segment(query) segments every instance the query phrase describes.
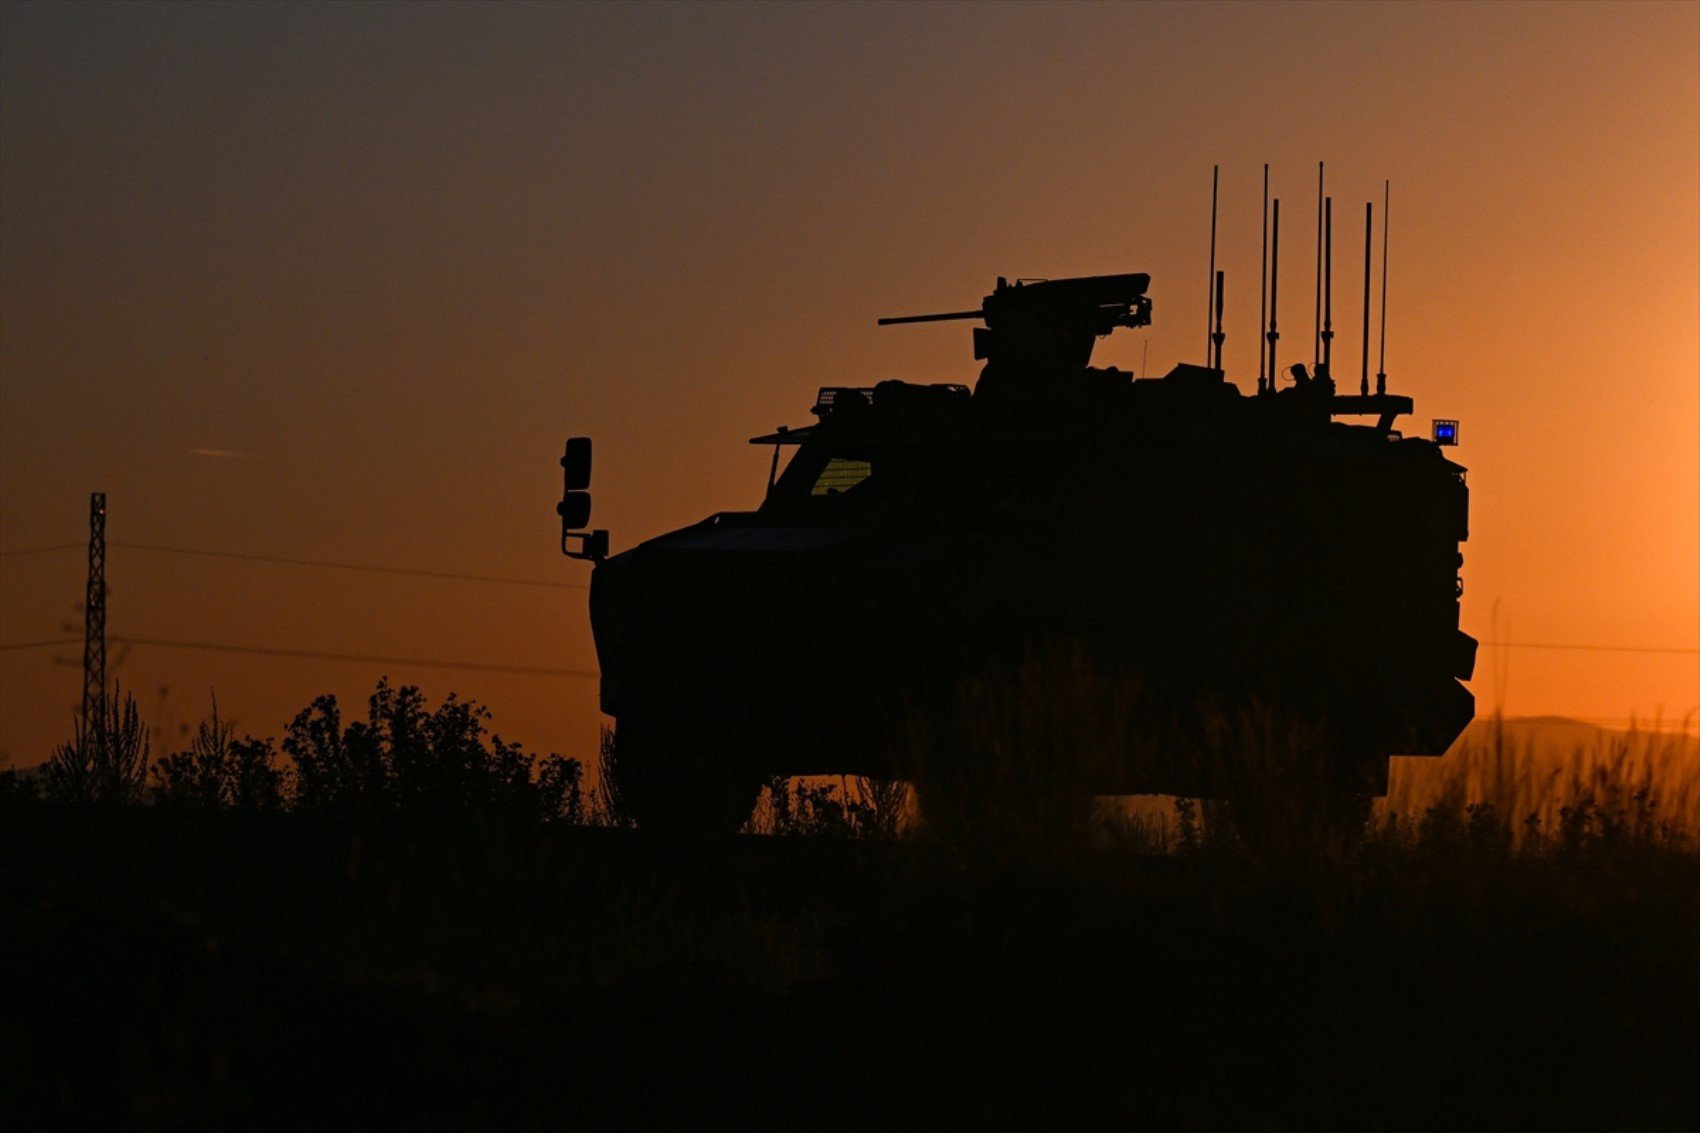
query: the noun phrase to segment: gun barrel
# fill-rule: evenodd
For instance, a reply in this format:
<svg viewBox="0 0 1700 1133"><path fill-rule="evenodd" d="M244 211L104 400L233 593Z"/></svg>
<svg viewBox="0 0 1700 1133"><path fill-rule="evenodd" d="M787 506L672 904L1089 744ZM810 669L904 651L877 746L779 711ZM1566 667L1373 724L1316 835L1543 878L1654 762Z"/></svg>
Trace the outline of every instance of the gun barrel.
<svg viewBox="0 0 1700 1133"><path fill-rule="evenodd" d="M985 317L979 308L969 311L879 318L876 324L881 326L940 321L979 319Z"/></svg>

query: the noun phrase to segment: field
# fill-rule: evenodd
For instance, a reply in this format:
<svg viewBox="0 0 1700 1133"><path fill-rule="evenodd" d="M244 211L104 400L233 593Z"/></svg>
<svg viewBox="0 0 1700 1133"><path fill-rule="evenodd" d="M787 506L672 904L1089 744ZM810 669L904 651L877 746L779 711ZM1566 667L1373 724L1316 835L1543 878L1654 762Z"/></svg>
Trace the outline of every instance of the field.
<svg viewBox="0 0 1700 1133"><path fill-rule="evenodd" d="M1693 741L1679 736L1598 734L1596 746L1541 750L1530 732L1506 725L1440 762L1400 770L1364 834L1339 844L1244 845L1218 806L1104 803L1080 830L1006 831L996 846L938 836L895 803L831 781L777 783L752 832L703 845L626 830L575 782L546 817L503 805L338 807L56 803L12 793L4 804L4 1109L10 1124L189 1123L352 1126L692 1122L727 1116L749 1126L1027 1126L1146 1121L1213 1127L1684 1126L1700 1104L1700 869Z"/></svg>

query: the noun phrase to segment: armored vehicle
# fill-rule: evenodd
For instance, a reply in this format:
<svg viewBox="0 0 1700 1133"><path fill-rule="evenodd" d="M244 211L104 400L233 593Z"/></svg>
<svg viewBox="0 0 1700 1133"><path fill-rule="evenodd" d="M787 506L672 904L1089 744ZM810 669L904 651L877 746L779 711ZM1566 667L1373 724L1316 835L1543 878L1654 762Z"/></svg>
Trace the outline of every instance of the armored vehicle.
<svg viewBox="0 0 1700 1133"><path fill-rule="evenodd" d="M1249 395L1224 378L1218 318L1213 365L1180 364L1156 379L1089 365L1097 338L1151 321L1147 275L1128 274L998 284L977 309L883 321L975 320L974 355L985 363L975 387L883 381L869 388L820 388L809 424L751 438L776 449L766 497L754 511L724 512L608 556L606 532L588 530L589 440L568 441L563 550L594 561L589 611L601 668L601 709L616 720L614 773L624 806L644 827L736 827L771 775L833 773L925 780L907 764L917 731L1048 694L1034 667L1059 657L1111 695L1071 701L1079 725L1121 755L1093 762L1090 792L1231 795L1236 757L1223 724L1255 706L1306 723L1327 750L1319 775L1329 790L1385 794L1389 754L1442 754L1473 716L1473 698L1459 682L1473 670L1475 642L1457 628L1468 497L1464 471L1436 443L1394 430L1411 399L1361 387L1358 395L1337 394L1326 364L1292 367L1290 383L1262 379ZM971 735L948 756L970 775L985 754Z"/></svg>

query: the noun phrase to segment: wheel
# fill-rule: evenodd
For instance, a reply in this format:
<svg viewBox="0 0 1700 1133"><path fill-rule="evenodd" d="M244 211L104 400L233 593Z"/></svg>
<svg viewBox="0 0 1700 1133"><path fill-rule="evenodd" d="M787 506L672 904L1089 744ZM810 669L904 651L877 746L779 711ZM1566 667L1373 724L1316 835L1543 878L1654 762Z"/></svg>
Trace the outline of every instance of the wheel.
<svg viewBox="0 0 1700 1133"><path fill-rule="evenodd" d="M973 855L1003 860L1034 859L1076 850L1090 842L1097 789L1114 778L1121 752L1106 738L1118 732L1112 685L1084 655L1059 647L1033 650L1027 657L967 674L914 705L896 762L898 773L914 787L923 825L935 837Z"/></svg>
<svg viewBox="0 0 1700 1133"><path fill-rule="evenodd" d="M1237 783L1228 798L1229 811L1242 846L1256 857L1299 858L1337 855L1353 848L1365 836L1378 783L1385 789L1387 756L1353 757L1337 750L1326 752L1323 759L1298 761L1283 775L1254 775Z"/></svg>
<svg viewBox="0 0 1700 1133"><path fill-rule="evenodd" d="M1074 784L1054 783L1033 776L1014 783L989 770L966 769L959 777L921 776L912 781L922 824L933 836L974 856L1005 860L1030 860L1072 850L1088 844L1096 797Z"/></svg>
<svg viewBox="0 0 1700 1133"><path fill-rule="evenodd" d="M725 745L709 737L712 728L699 729L694 736L688 728L638 717L622 717L617 723L613 751L603 771L611 779L612 793L619 809L643 830L705 837L735 833L749 819L762 787L760 778L743 771L726 759Z"/></svg>

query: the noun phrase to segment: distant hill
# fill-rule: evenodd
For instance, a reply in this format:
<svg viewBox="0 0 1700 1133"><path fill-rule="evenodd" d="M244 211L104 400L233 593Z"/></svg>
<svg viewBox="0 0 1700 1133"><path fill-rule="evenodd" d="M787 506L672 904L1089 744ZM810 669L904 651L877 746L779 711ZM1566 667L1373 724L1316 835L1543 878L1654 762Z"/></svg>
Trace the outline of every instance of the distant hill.
<svg viewBox="0 0 1700 1133"><path fill-rule="evenodd" d="M1452 749L1476 748L1492 742L1496 728L1502 730L1504 743L1510 746L1544 750L1561 749L1568 750L1625 747L1632 751L1654 748L1700 755L1700 735L1671 728L1655 730L1648 726L1610 727L1583 720L1559 716L1502 717L1480 717L1471 723Z"/></svg>

